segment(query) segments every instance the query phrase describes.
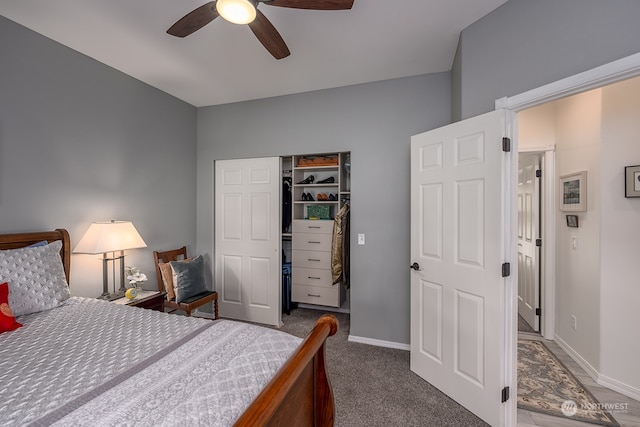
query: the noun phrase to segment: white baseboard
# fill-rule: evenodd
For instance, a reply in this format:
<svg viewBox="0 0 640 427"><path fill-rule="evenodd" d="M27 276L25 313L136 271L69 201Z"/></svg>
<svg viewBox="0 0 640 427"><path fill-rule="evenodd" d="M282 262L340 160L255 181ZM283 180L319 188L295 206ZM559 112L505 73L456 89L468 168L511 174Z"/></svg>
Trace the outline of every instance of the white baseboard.
<svg viewBox="0 0 640 427"><path fill-rule="evenodd" d="M600 375L598 371L577 352L568 344L555 334L554 340L583 370L597 383Z"/></svg>
<svg viewBox="0 0 640 427"><path fill-rule="evenodd" d="M604 375L600 375L597 383L612 390L620 393L628 397L632 398L636 400L640 400L640 389L636 388Z"/></svg>
<svg viewBox="0 0 640 427"><path fill-rule="evenodd" d="M556 335L554 339L557 344L598 384L636 400L640 400L640 391L639 389L614 379L601 374L568 344Z"/></svg>
<svg viewBox="0 0 640 427"><path fill-rule="evenodd" d="M348 341L353 342L366 344L381 347L404 350L409 351L410 349L410 345L401 343L387 341L349 335Z"/></svg>

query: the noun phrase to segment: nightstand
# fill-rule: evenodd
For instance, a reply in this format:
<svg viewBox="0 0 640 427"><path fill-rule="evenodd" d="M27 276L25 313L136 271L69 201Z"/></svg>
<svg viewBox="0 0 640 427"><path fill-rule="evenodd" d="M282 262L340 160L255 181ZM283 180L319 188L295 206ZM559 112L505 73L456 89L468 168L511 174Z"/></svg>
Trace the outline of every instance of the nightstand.
<svg viewBox="0 0 640 427"><path fill-rule="evenodd" d="M113 303L130 306L137 307L159 311L163 311L163 305L165 298L166 292L150 291L142 290L135 299L131 300L125 297L121 298L111 301Z"/></svg>

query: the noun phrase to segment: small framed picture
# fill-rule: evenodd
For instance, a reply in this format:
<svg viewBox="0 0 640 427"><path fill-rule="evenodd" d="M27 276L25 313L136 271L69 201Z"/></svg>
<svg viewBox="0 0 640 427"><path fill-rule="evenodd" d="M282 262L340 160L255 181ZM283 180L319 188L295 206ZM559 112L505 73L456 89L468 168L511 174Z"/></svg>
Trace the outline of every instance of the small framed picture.
<svg viewBox="0 0 640 427"><path fill-rule="evenodd" d="M625 167L625 197L628 198L636 197L640 197L640 165L633 166L629 166Z"/></svg>
<svg viewBox="0 0 640 427"><path fill-rule="evenodd" d="M566 215L566 222L568 227L571 227L576 228L579 226L578 217L577 215Z"/></svg>
<svg viewBox="0 0 640 427"><path fill-rule="evenodd" d="M584 171L574 173L560 176L560 199L559 203L561 211L573 211L582 212L587 210L587 172Z"/></svg>

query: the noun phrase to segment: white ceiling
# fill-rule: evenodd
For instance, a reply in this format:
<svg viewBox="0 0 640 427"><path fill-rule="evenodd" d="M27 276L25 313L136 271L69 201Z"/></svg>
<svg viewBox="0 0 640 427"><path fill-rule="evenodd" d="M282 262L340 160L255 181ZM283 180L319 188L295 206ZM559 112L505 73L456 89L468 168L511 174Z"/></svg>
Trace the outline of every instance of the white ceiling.
<svg viewBox="0 0 640 427"><path fill-rule="evenodd" d="M182 16L208 1L201 0L0 0L1 15L195 106L214 105L356 84L428 73L447 71L451 68L461 30L507 1L505 0L355 0L353 8L347 11L318 11L291 9L260 4L259 8L279 31L291 51L291 56L277 61L266 51L247 26L237 26L219 18L183 40L169 35L165 31Z"/></svg>

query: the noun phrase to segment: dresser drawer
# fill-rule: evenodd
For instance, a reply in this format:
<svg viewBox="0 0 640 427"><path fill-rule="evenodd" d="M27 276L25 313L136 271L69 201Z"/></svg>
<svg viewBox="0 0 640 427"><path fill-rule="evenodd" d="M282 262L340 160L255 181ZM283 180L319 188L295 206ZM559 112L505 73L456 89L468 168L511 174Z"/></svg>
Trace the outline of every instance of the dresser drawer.
<svg viewBox="0 0 640 427"><path fill-rule="evenodd" d="M332 275L331 270L325 269L301 268L297 267L292 269L292 284L297 285L303 285L327 287L332 287ZM338 287L337 283L334 287Z"/></svg>
<svg viewBox="0 0 640 427"><path fill-rule="evenodd" d="M295 285L292 288L292 301L313 304L337 307L340 307L340 297L338 285L332 288L296 285Z"/></svg>
<svg viewBox="0 0 640 427"><path fill-rule="evenodd" d="M331 246L332 234L294 233L292 241L292 249L297 250L322 251L331 251Z"/></svg>
<svg viewBox="0 0 640 427"><path fill-rule="evenodd" d="M292 266L297 267L309 268L330 269L331 267L331 252L323 251L292 250Z"/></svg>
<svg viewBox="0 0 640 427"><path fill-rule="evenodd" d="M334 221L330 220L293 220L293 233L309 233L332 234L333 230Z"/></svg>

